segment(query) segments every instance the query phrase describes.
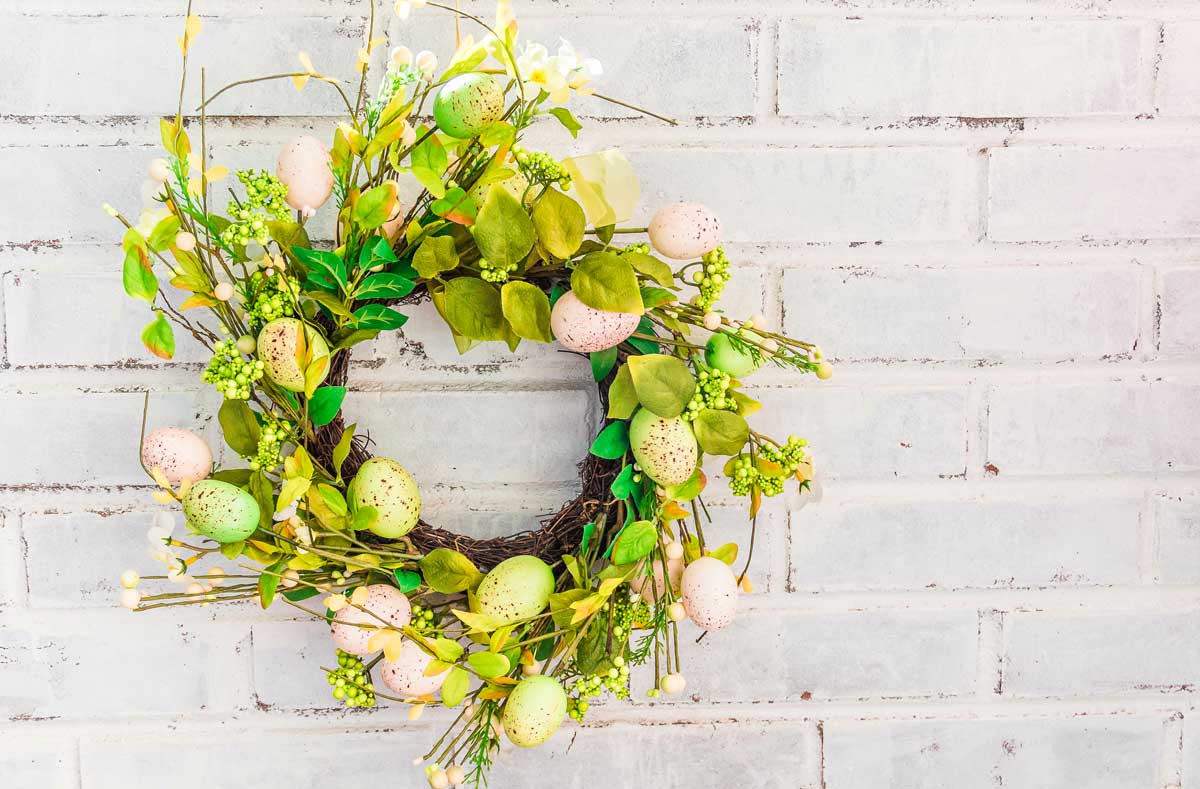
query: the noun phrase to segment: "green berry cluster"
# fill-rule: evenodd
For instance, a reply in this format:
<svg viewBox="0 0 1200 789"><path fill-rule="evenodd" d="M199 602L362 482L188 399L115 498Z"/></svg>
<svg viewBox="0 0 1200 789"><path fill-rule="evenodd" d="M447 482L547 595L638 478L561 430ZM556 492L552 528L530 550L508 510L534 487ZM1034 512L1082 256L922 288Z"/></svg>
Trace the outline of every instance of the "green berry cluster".
<svg viewBox="0 0 1200 789"><path fill-rule="evenodd" d="M480 259L479 263L480 267L480 275L483 280L488 282L501 283L506 282L509 278L510 273L515 272L519 266L515 263L504 265L498 265L486 259Z"/></svg>
<svg viewBox="0 0 1200 789"><path fill-rule="evenodd" d="M252 331L256 332L269 322L278 318L295 316L294 305L299 289L299 284L296 279L279 272L269 276L261 270L253 272L247 280L243 289L247 320Z"/></svg>
<svg viewBox="0 0 1200 789"><path fill-rule="evenodd" d="M541 151L531 151L515 146L512 150L520 171L531 183L545 185L556 184L564 191L571 187L571 177L565 168L549 154Z"/></svg>
<svg viewBox="0 0 1200 789"><path fill-rule="evenodd" d="M265 245L271 239L267 223L271 220L288 221L289 211L286 201L287 187L274 176L263 170L239 170L236 175L246 189L247 197L244 203L236 200L230 202L226 213L235 221L221 232L221 239L227 246L245 246L252 241Z"/></svg>
<svg viewBox="0 0 1200 789"><path fill-rule="evenodd" d="M729 261L725 254L723 247L719 246L702 256L703 268L692 274L692 280L699 288L699 296L696 302L696 306L703 310L708 310L718 301L726 284L731 278Z"/></svg>
<svg viewBox="0 0 1200 789"><path fill-rule="evenodd" d="M249 460L249 466L252 470L270 472L278 468L282 463L281 449L290 432L291 426L287 421L268 422L261 428L255 456Z"/></svg>
<svg viewBox="0 0 1200 789"><path fill-rule="evenodd" d="M337 652L338 668L328 674L328 681L334 698L343 701L347 707L373 707L376 700L374 688L360 658L338 649Z"/></svg>
<svg viewBox="0 0 1200 789"><path fill-rule="evenodd" d="M729 389L732 379L728 373L717 369L701 369L697 376L697 387L685 410L681 415L684 420L693 421L702 410L709 409L728 411L736 411L738 406Z"/></svg>
<svg viewBox="0 0 1200 789"><path fill-rule="evenodd" d="M765 443L760 447L759 452L763 458L781 466L788 475L793 474L807 459L806 449L808 441L793 435L789 437L783 446L777 446L773 444Z"/></svg>
<svg viewBox="0 0 1200 789"><path fill-rule="evenodd" d="M755 487L767 496L773 496L783 492L785 476L767 474L754 467L748 454L737 457L734 466L734 471L729 483L731 492L737 496L749 495Z"/></svg>
<svg viewBox="0 0 1200 789"><path fill-rule="evenodd" d="M572 684L568 698L568 715L577 722L583 720L590 705L588 699L593 699L601 695L604 690L611 692L615 698L623 700L629 698L629 667L623 657L619 655L612 658L610 668L586 677L580 677Z"/></svg>
<svg viewBox="0 0 1200 789"><path fill-rule="evenodd" d="M212 384L227 399L249 400L252 383L261 379L264 374L264 365L262 360L245 358L237 349L235 340L227 339L213 344L213 355L201 377L203 382Z"/></svg>
<svg viewBox="0 0 1200 789"><path fill-rule="evenodd" d="M414 603L411 608L412 615L411 626L415 629L421 632L425 632L433 630L436 624L436 613L430 608Z"/></svg>
<svg viewBox="0 0 1200 789"><path fill-rule="evenodd" d="M639 242L628 245L616 251L618 255L637 253L642 254L651 254L651 248L649 244L645 242Z"/></svg>

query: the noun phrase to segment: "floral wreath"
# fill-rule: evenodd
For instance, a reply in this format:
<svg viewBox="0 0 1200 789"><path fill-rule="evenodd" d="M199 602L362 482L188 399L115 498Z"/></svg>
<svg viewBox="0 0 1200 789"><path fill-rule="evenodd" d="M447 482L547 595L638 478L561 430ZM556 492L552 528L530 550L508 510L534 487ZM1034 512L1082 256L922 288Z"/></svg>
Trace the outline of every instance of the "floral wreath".
<svg viewBox="0 0 1200 789"><path fill-rule="evenodd" d="M213 353L201 377L225 396L218 417L225 441L246 467L215 469L211 450L200 436L181 428L142 429L141 462L158 486L156 501L181 507L191 537L172 534L173 516L160 511L149 534L152 558L166 565L166 575L121 574L121 603L133 610L256 599L264 608L279 600L329 623L337 664L323 668L334 697L351 707L372 707L381 698L409 705L413 719L429 704L462 709L422 762L431 787L483 782L503 736L522 748L544 743L568 717L580 722L600 694L629 698L631 666L654 664L650 697L682 692L680 633L686 619L705 632L731 623L753 550L737 572L738 545L706 542L703 455L727 456L724 471L733 494L748 497L752 525L764 497L779 494L791 476L806 489L813 472L804 439L775 440L750 428L746 418L761 406L741 390L741 381L766 363L830 377L819 347L770 331L764 318L730 319L716 305L731 273L715 215L698 203L667 204L645 228L624 227L640 194L631 166L616 150L564 159L520 147L523 132L534 122L553 118L574 137L582 127L564 104L579 93L673 121L593 91L600 66L563 43L556 53L519 39L509 0L499 0L495 24L436 2L399 0L398 15L428 4L485 29L481 41L465 35L442 73L432 52L395 48L374 97L367 91L368 66L376 46L374 9L358 62L356 95L300 55L302 70L238 82L203 97L196 115L185 119L182 108L160 123L165 156L150 163L151 200L136 226L106 206L125 225L123 283L129 296L148 301L155 316L141 336L150 353L170 359L178 327ZM366 437L342 421L351 347L405 324L404 306L431 299L461 353L484 341L557 343L589 361L607 417L580 467L582 492L537 529L499 539L475 540L425 523L417 484L398 461L370 455ZM348 110L329 148L302 135L282 148L275 172L244 170L224 216L214 212L212 186L229 175L204 150L209 105L234 86L289 77L299 90L314 79L338 91ZM311 244L305 222L331 198L337 217L333 249ZM189 47L202 28L189 3L181 45L185 85ZM144 593L143 580L175 582L183 591ZM418 185L416 198L401 200L403 184ZM222 557L240 569L201 565ZM185 127L200 128L198 151ZM631 233L649 240L616 244Z"/></svg>

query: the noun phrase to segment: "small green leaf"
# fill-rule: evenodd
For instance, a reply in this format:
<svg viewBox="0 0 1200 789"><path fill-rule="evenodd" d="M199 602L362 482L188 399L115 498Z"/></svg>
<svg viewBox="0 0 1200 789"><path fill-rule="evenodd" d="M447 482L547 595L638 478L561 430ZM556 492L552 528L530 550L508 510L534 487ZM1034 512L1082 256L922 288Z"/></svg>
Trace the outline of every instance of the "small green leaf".
<svg viewBox="0 0 1200 789"><path fill-rule="evenodd" d="M162 251L172 246L180 229L179 219L174 215L169 215L156 224L147 241L150 248L156 251Z"/></svg>
<svg viewBox="0 0 1200 789"><path fill-rule="evenodd" d="M346 386L322 386L316 390L308 402L308 415L313 425L319 427L329 424L337 415L340 410L347 391Z"/></svg>
<svg viewBox="0 0 1200 789"><path fill-rule="evenodd" d="M563 107L554 107L547 112L554 117L569 131L573 138L577 138L582 126L579 122L567 108Z"/></svg>
<svg viewBox="0 0 1200 789"><path fill-rule="evenodd" d="M612 370L615 365L618 358L618 352L616 346L600 351L591 352L589 356L594 380L600 382L604 380Z"/></svg>
<svg viewBox="0 0 1200 789"><path fill-rule="evenodd" d="M632 355L627 363L639 403L660 417L669 418L678 416L691 400L696 388L696 382L689 369L687 363L678 358L661 354Z"/></svg>
<svg viewBox="0 0 1200 789"><path fill-rule="evenodd" d="M448 675L441 688L442 703L448 707L455 707L462 702L469 688L470 676L465 670L456 666L449 670Z"/></svg>
<svg viewBox="0 0 1200 789"><path fill-rule="evenodd" d="M546 189L534 205L532 211L532 220L536 230L537 236L545 250L557 258L566 259L574 255L582 243L586 226L586 220L583 210L576 202L552 187Z"/></svg>
<svg viewBox="0 0 1200 789"><path fill-rule="evenodd" d="M344 261L336 253L297 247L292 247L292 252L301 263L310 271L318 275L331 283L336 283L343 291L347 285L347 273Z"/></svg>
<svg viewBox="0 0 1200 789"><path fill-rule="evenodd" d="M489 633L506 624L504 621L497 617L492 615L452 609L451 613L469 627L470 631L485 633Z"/></svg>
<svg viewBox="0 0 1200 789"><path fill-rule="evenodd" d="M464 591L473 587L482 579L482 575L475 565L463 554L448 548L437 548L424 556L418 563L426 583L433 589L444 594L450 594Z"/></svg>
<svg viewBox="0 0 1200 789"><path fill-rule="evenodd" d="M407 321L409 317L383 304L374 303L364 305L354 310L353 315L356 321L355 325L361 330L391 330L401 328Z"/></svg>
<svg viewBox="0 0 1200 789"><path fill-rule="evenodd" d="M569 628L576 612L570 605L584 599L590 595L589 589L575 588L563 592L555 593L550 596L550 607L552 619L559 628Z"/></svg>
<svg viewBox="0 0 1200 789"><path fill-rule="evenodd" d="M421 575L411 570L400 569L396 569L393 573L398 587L400 591L406 594L415 590L421 585L422 581Z"/></svg>
<svg viewBox="0 0 1200 789"><path fill-rule="evenodd" d="M353 294L356 299L395 299L402 298L412 292L415 286L413 281L398 274L390 273L376 273L366 278Z"/></svg>
<svg viewBox="0 0 1200 789"><path fill-rule="evenodd" d="M571 275L571 289L584 304L599 310L637 314L644 313L644 306L639 289L637 277L631 265L620 257L610 252L593 252L583 257Z"/></svg>
<svg viewBox="0 0 1200 789"><path fill-rule="evenodd" d="M413 265L420 276L426 279L430 279L442 273L453 270L459 266L459 259L454 240L451 236L429 236L422 241L413 257Z"/></svg>
<svg viewBox="0 0 1200 789"><path fill-rule="evenodd" d="M616 419L629 419L638 406L639 402L637 392L633 382L629 365L627 363L621 367L609 388L608 397L609 405L606 417Z"/></svg>
<svg viewBox="0 0 1200 789"><path fill-rule="evenodd" d="M397 188L395 182L386 182L360 195L354 205L352 217L355 223L364 230L373 230L382 226L392 216L395 211L397 200Z"/></svg>
<svg viewBox="0 0 1200 789"><path fill-rule="evenodd" d="M334 467L333 471L337 474L340 480L341 474L341 469L350 452L356 427L356 424L351 424L343 429L342 434L334 448L332 455Z"/></svg>
<svg viewBox="0 0 1200 789"><path fill-rule="evenodd" d="M445 196L432 202L429 207L434 214L447 220L468 227L474 224L478 209L471 197L461 187L455 187L446 192Z"/></svg>
<svg viewBox="0 0 1200 789"><path fill-rule="evenodd" d="M166 319L161 311L156 311L156 319L144 329L141 336L144 346L154 355L164 359L171 359L175 351L175 340L172 326Z"/></svg>
<svg viewBox="0 0 1200 789"><path fill-rule="evenodd" d="M454 663L462 656L464 649L462 645L455 641L444 637L437 637L433 643L433 650L439 660L448 663Z"/></svg>
<svg viewBox="0 0 1200 789"><path fill-rule="evenodd" d="M649 310L661 305L677 301L678 295L674 292L663 288L653 287L643 287L640 290L646 310Z"/></svg>
<svg viewBox="0 0 1200 789"><path fill-rule="evenodd" d="M441 198L445 196L446 192L442 177L448 165L448 155L439 139L434 135L430 135L421 142L410 154L411 172L435 198Z"/></svg>
<svg viewBox="0 0 1200 789"><path fill-rule="evenodd" d="M715 455L736 455L741 451L749 438L749 426L743 417L733 412L713 409L703 409L692 422L697 441L705 453Z"/></svg>
<svg viewBox="0 0 1200 789"><path fill-rule="evenodd" d="M258 585L259 596L261 607L266 610L273 602L280 580L279 574L284 570L287 559L281 559L270 566L259 576Z"/></svg>
<svg viewBox="0 0 1200 789"><path fill-rule="evenodd" d="M289 221L269 220L267 224L268 231L272 239L276 241L282 250L287 250L297 246L305 248L310 247L310 241L304 226L296 222Z"/></svg>
<svg viewBox="0 0 1200 789"><path fill-rule="evenodd" d="M124 260L122 281L126 294L133 298L153 302L158 291L158 281L151 269L148 259L140 249L130 247Z"/></svg>
<svg viewBox="0 0 1200 789"><path fill-rule="evenodd" d="M233 560L237 559L241 554L245 546L245 540L240 540L235 542L222 544L220 547L220 552L226 559Z"/></svg>
<svg viewBox="0 0 1200 789"><path fill-rule="evenodd" d="M513 265L522 262L532 247L536 237L534 225L524 207L502 186L493 183L489 188L485 199L471 232L482 257L495 265Z"/></svg>
<svg viewBox="0 0 1200 789"><path fill-rule="evenodd" d="M283 597L293 602L299 602L316 596L322 592L318 589L313 587L299 587L283 593Z"/></svg>
<svg viewBox="0 0 1200 789"><path fill-rule="evenodd" d="M607 426L597 435L590 448L590 454L606 459L621 459L629 448L628 427L628 421L614 421Z"/></svg>
<svg viewBox="0 0 1200 789"><path fill-rule="evenodd" d="M473 277L459 277L448 281L445 290L445 317L452 328L465 337L478 340L504 340L507 332L507 323L504 316L500 291L494 285Z"/></svg>
<svg viewBox="0 0 1200 789"><path fill-rule="evenodd" d="M253 472L249 469L223 469L212 474L210 478L230 483L238 487L244 487L248 485Z"/></svg>
<svg viewBox="0 0 1200 789"><path fill-rule="evenodd" d="M528 282L520 281L510 281L503 285L501 291L502 314L518 337L548 343L553 339L550 327L550 318L551 310L548 297L539 287Z"/></svg>
<svg viewBox="0 0 1200 789"><path fill-rule="evenodd" d="M710 556L718 559L728 565L732 565L737 559L739 548L736 543L726 543L715 549L705 552Z"/></svg>
<svg viewBox="0 0 1200 789"><path fill-rule="evenodd" d="M467 662L473 667L480 677L488 679L506 675L511 669L508 659L504 655L493 652L475 652L468 655Z"/></svg>
<svg viewBox="0 0 1200 789"><path fill-rule="evenodd" d="M252 457L257 453L260 433L260 427L251 408L244 400L226 399L219 408L218 417L226 443L236 452L243 457Z"/></svg>
<svg viewBox="0 0 1200 789"><path fill-rule="evenodd" d="M628 464L623 467L621 471L613 481L610 487L612 494L619 499L624 499L629 497L636 493L640 485L632 480L634 473L632 464Z"/></svg>
<svg viewBox="0 0 1200 789"><path fill-rule="evenodd" d="M317 291L313 290L304 292L305 297L311 299L327 309L331 313L340 317L349 318L353 317L351 312L347 307L343 300L332 293L325 291Z"/></svg>
<svg viewBox="0 0 1200 789"><path fill-rule="evenodd" d="M674 286L674 274L669 265L651 255L638 252L627 252L620 257L629 262L635 269L666 289Z"/></svg>
<svg viewBox="0 0 1200 789"><path fill-rule="evenodd" d="M653 550L658 538L658 530L651 521L640 520L632 522L622 530L614 545L611 556L612 563L618 565L637 561L648 555Z"/></svg>

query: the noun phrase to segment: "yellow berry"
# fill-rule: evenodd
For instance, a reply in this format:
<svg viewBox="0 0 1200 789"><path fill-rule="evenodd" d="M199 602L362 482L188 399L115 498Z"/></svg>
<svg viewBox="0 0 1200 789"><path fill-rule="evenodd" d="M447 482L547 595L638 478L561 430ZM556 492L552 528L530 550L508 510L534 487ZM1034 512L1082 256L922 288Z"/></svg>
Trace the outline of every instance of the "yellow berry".
<svg viewBox="0 0 1200 789"><path fill-rule="evenodd" d="M817 377L822 380L826 380L833 376L833 366L826 362L821 362L818 366L816 373Z"/></svg>
<svg viewBox="0 0 1200 789"><path fill-rule="evenodd" d="M140 576L136 571L129 569L123 572L120 577L121 586L127 589L135 589L138 585L140 581Z"/></svg>

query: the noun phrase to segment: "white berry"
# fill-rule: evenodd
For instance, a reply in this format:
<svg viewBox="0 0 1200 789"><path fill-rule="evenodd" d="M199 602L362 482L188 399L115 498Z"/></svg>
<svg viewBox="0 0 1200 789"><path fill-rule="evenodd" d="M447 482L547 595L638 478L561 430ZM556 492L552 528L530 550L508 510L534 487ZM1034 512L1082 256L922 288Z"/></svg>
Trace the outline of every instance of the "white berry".
<svg viewBox="0 0 1200 789"><path fill-rule="evenodd" d="M222 282L217 284L214 290L214 294L217 299L221 301L227 301L233 297L234 293L234 288L230 283Z"/></svg>
<svg viewBox="0 0 1200 789"><path fill-rule="evenodd" d="M660 684L662 691L668 694L674 695L682 692L686 686L686 682L683 676L678 673L671 673L663 677Z"/></svg>
<svg viewBox="0 0 1200 789"><path fill-rule="evenodd" d="M154 180L160 183L164 183L170 179L171 175L170 169L167 160L160 158L153 159L148 167L149 176Z"/></svg>
<svg viewBox="0 0 1200 789"><path fill-rule="evenodd" d="M133 610L137 608L141 599L141 594L139 590L135 589L123 589L120 595L120 605L128 609Z"/></svg>
<svg viewBox="0 0 1200 789"><path fill-rule="evenodd" d="M131 569L127 569L120 575L120 583L123 588L128 589L135 589L138 585L140 581L140 575L135 571Z"/></svg>
<svg viewBox="0 0 1200 789"><path fill-rule="evenodd" d="M678 622L684 620L687 616L686 610L683 604L679 602L677 602L670 604L667 611L668 617L673 621Z"/></svg>
<svg viewBox="0 0 1200 789"><path fill-rule="evenodd" d="M684 546L679 541L674 541L666 545L665 550L666 555L669 560L675 560L682 559L684 555Z"/></svg>

